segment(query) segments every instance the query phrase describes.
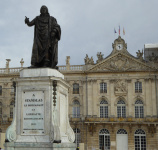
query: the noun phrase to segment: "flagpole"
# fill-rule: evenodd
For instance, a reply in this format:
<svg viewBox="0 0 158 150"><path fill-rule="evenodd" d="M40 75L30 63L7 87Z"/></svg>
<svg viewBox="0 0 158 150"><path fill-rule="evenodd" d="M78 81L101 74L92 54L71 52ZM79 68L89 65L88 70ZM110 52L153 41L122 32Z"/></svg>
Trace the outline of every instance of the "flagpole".
<svg viewBox="0 0 158 150"><path fill-rule="evenodd" d="M114 41L115 39L115 27L114 29Z"/></svg>
<svg viewBox="0 0 158 150"><path fill-rule="evenodd" d="M125 39L124 34L124 26L123 29L123 38L125 41L124 37Z"/></svg>
<svg viewBox="0 0 158 150"><path fill-rule="evenodd" d="M123 26L123 37L125 41L125 31Z"/></svg>
<svg viewBox="0 0 158 150"><path fill-rule="evenodd" d="M116 39L116 37L115 37L117 32L116 31L114 27L114 39Z"/></svg>
<svg viewBox="0 0 158 150"><path fill-rule="evenodd" d="M120 35L120 22L119 24L119 37Z"/></svg>

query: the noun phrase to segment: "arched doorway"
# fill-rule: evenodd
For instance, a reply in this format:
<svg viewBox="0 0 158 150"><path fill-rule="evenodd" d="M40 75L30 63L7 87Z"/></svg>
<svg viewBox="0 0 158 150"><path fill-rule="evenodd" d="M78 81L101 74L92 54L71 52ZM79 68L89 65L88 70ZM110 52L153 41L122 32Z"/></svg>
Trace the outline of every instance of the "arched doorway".
<svg viewBox="0 0 158 150"><path fill-rule="evenodd" d="M75 134L75 139L74 143L76 143L76 146L79 147L79 143L81 143L81 140L80 129L77 128L73 129L73 130Z"/></svg>
<svg viewBox="0 0 158 150"><path fill-rule="evenodd" d="M137 129L135 132L134 136L135 140L135 150L146 150L146 136L145 131L141 129Z"/></svg>
<svg viewBox="0 0 158 150"><path fill-rule="evenodd" d="M101 150L105 149L103 150L110 150L110 134L108 130L106 129L101 129L99 133L99 149Z"/></svg>
<svg viewBox="0 0 158 150"><path fill-rule="evenodd" d="M117 150L128 150L128 135L126 130L124 129L119 129L117 132L116 138L117 144Z"/></svg>

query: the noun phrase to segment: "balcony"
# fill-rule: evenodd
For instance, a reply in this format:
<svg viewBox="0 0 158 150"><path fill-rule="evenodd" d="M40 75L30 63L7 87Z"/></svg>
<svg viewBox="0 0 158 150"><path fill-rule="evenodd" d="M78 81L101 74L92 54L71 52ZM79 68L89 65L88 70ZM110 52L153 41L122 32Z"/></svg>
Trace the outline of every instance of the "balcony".
<svg viewBox="0 0 158 150"><path fill-rule="evenodd" d="M135 93L142 93L142 89L138 89L140 90L135 90Z"/></svg>
<svg viewBox="0 0 158 150"><path fill-rule="evenodd" d="M80 114L74 114L76 115L72 114L69 114L69 121L73 121L71 122L75 121L73 122L79 122L84 120L84 116Z"/></svg>
<svg viewBox="0 0 158 150"><path fill-rule="evenodd" d="M100 93L107 93L107 90L100 90Z"/></svg>
<svg viewBox="0 0 158 150"><path fill-rule="evenodd" d="M73 94L79 94L79 90L73 90Z"/></svg>
<svg viewBox="0 0 158 150"><path fill-rule="evenodd" d="M151 117L139 118L129 117L125 118L119 117L121 118L113 117L106 118L94 117L85 117L85 122L89 123L93 122L98 123L105 123L103 122L109 123L107 122L112 123L110 122L115 123L121 123L119 122L126 123L158 123L158 118L156 117Z"/></svg>

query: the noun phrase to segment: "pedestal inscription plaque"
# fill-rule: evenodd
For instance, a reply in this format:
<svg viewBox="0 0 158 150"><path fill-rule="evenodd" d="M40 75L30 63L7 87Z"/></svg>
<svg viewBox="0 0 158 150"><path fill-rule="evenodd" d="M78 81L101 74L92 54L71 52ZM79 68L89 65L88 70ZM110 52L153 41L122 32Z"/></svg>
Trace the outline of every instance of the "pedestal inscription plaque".
<svg viewBox="0 0 158 150"><path fill-rule="evenodd" d="M23 96L23 125L22 134L27 135L40 135L44 134L44 91L24 91Z"/></svg>

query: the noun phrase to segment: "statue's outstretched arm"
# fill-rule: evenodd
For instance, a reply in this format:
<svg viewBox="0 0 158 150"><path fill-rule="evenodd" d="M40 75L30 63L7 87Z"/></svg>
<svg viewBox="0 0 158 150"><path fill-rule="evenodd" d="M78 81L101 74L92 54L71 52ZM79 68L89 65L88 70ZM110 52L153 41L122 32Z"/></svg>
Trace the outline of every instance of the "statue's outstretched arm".
<svg viewBox="0 0 158 150"><path fill-rule="evenodd" d="M35 25L35 20L33 19L32 21L27 23L27 24L30 28L31 26Z"/></svg>
<svg viewBox="0 0 158 150"><path fill-rule="evenodd" d="M25 17L25 23L30 27L34 25L35 25L35 19L33 19L30 23L29 21L29 17L28 19L25 15L26 19Z"/></svg>

